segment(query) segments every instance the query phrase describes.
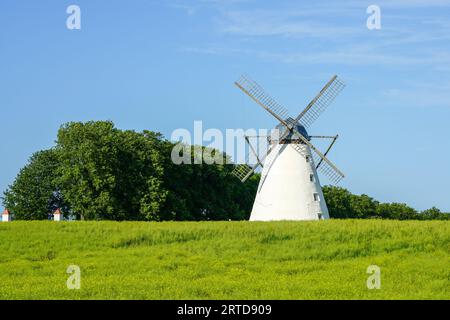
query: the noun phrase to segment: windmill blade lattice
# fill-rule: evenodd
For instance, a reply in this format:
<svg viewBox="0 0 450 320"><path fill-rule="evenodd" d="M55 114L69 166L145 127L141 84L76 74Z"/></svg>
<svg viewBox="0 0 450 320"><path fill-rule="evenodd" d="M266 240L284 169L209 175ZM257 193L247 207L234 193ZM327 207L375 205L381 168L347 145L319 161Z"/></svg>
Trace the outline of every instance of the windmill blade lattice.
<svg viewBox="0 0 450 320"><path fill-rule="evenodd" d="M316 120L320 115L334 100L339 93L344 89L345 85L337 76L334 76L325 86L320 92L310 103L305 109L296 119L306 128L310 127Z"/></svg>
<svg viewBox="0 0 450 320"><path fill-rule="evenodd" d="M256 102L270 113L281 122L285 124L284 119L288 117L288 111L281 105L277 102L269 95L265 91L262 87L249 77L244 74L235 84L245 93L248 95Z"/></svg>
<svg viewBox="0 0 450 320"><path fill-rule="evenodd" d="M254 170L252 167L247 164L236 164L231 174L235 176L243 182L244 182L250 177Z"/></svg>
<svg viewBox="0 0 450 320"><path fill-rule="evenodd" d="M331 182L336 185L340 183L340 182L345 176L338 171L335 170L328 162L322 161L320 166L316 169L324 175L327 176L330 181ZM317 153L313 151L313 159L314 163L318 163L322 159Z"/></svg>
<svg viewBox="0 0 450 320"><path fill-rule="evenodd" d="M334 168L334 165L330 165L328 161L323 161L324 159L318 153L311 149L312 153L312 157L311 161L313 162L313 165L318 162L322 161L321 165L316 169L319 171L329 179L333 184L337 185L345 176L339 171ZM304 148L303 148L298 144L292 144L292 147L298 152L306 158L307 154Z"/></svg>
<svg viewBox="0 0 450 320"><path fill-rule="evenodd" d="M318 163L322 159L322 163L318 170L329 178L332 183L337 184L346 176L329 160L313 145L305 138L299 133L299 139L306 145L310 148L313 158L314 163ZM292 144L293 148L301 154L306 158L307 154L306 154L304 149L299 146L301 145L296 144ZM293 129L297 132L299 131Z"/></svg>
<svg viewBox="0 0 450 320"><path fill-rule="evenodd" d="M244 183L259 167L263 167L263 173L266 168L267 164L267 161L272 162L270 159L274 153L271 151L279 145L277 144L274 146L269 147L265 155L261 158L258 157L254 149L248 139L245 139L254 153L257 159L257 163L253 166L246 164L237 164L231 173L238 178ZM264 167L263 164L264 163L266 164ZM270 164L268 167L270 168Z"/></svg>

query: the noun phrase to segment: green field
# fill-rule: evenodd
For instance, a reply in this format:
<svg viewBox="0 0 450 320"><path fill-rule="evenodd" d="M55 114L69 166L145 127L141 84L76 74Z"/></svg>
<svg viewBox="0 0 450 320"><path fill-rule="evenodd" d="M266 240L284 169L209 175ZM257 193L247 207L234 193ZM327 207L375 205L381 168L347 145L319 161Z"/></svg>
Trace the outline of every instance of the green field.
<svg viewBox="0 0 450 320"><path fill-rule="evenodd" d="M281 222L261 223L239 222L170 222L156 223L134 222L16 222L0 224L0 299L450 299L450 223L445 221L328 220L317 222ZM369 290L365 284L369 276L366 272L369 264L381 267L381 290ZM69 276L66 272L68 265L78 265L81 270L81 289L67 290L66 282Z"/></svg>

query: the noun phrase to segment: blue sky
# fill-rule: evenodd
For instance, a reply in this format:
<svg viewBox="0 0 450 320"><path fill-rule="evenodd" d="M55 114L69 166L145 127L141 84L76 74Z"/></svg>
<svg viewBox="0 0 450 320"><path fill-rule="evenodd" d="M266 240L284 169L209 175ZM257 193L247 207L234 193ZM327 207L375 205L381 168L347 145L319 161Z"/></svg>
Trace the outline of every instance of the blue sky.
<svg viewBox="0 0 450 320"><path fill-rule="evenodd" d="M113 120L120 129L148 129L158 131L169 137L175 128L193 129L193 120L203 120L204 128L271 128L277 123L234 87L233 82L243 73L250 74L293 114L298 114L335 72L346 82L347 87L310 130L310 134L340 134L340 138L329 157L348 177L340 184L355 193L366 193L382 201L405 202L421 210L434 206L450 212L450 152L448 139L450 135L450 0L351 1L269 1L253 0L141 1L34 1L1 0L0 5L0 111L1 127L0 190L4 190L33 152L53 146L59 126L67 121ZM366 29L367 7L372 4L381 6L382 30ZM81 30L68 30L66 9L71 3L81 7Z"/></svg>

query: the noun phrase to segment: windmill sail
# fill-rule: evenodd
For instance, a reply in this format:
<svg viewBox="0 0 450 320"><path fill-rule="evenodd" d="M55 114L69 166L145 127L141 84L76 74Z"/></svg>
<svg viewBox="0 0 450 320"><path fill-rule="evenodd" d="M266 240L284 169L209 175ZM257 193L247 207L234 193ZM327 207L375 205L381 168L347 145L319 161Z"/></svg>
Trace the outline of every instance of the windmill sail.
<svg viewBox="0 0 450 320"><path fill-rule="evenodd" d="M269 148L266 153L262 158L259 158L257 153L255 149L253 147L248 138L249 137L245 137L246 142L248 143L252 152L256 158L257 162L256 164L252 166L248 164L238 164L236 165L231 173L232 174L238 178L243 182L245 182L261 165L261 167L265 168L265 166L263 167L263 163L266 163L273 153L274 152L270 152L275 148L273 146L269 147Z"/></svg>
<svg viewBox="0 0 450 320"><path fill-rule="evenodd" d="M253 80L247 76L243 75L235 84L245 93L277 119L279 121L284 124L286 124L285 119L288 115L288 111L271 97L267 94L263 88Z"/></svg>
<svg viewBox="0 0 450 320"><path fill-rule="evenodd" d="M316 120L325 109L333 102L336 97L343 89L346 85L335 75L324 87L319 93L308 105L300 115L295 119L298 121L306 128L310 127L312 123L316 121Z"/></svg>
<svg viewBox="0 0 450 320"><path fill-rule="evenodd" d="M243 182L244 182L251 176L254 171L254 169L250 166L246 164L236 164L231 174L235 176Z"/></svg>
<svg viewBox="0 0 450 320"><path fill-rule="evenodd" d="M313 156L313 160L315 164L321 162L321 166L318 169L321 173L328 177L332 183L337 184L346 176L329 160L306 139L300 135L300 139L311 149ZM305 150L301 148L299 144L291 144L295 149L305 157L306 157Z"/></svg>

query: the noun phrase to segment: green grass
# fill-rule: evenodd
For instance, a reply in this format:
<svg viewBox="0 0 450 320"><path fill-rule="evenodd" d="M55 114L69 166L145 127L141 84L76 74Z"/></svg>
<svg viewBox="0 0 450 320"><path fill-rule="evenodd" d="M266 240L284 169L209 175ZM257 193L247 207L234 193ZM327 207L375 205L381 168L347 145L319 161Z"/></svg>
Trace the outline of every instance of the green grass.
<svg viewBox="0 0 450 320"><path fill-rule="evenodd" d="M281 222L261 223L239 222L168 222L158 223L124 222L16 222L0 224L0 299L450 299L450 223L445 221L430 221L331 220L316 222ZM73 264L81 267L81 290L68 290L66 284L68 266ZM381 269L381 290L368 290L366 284L368 276L366 270L369 265L378 265Z"/></svg>

